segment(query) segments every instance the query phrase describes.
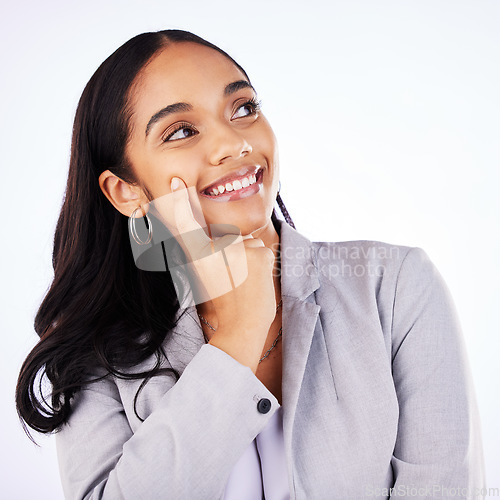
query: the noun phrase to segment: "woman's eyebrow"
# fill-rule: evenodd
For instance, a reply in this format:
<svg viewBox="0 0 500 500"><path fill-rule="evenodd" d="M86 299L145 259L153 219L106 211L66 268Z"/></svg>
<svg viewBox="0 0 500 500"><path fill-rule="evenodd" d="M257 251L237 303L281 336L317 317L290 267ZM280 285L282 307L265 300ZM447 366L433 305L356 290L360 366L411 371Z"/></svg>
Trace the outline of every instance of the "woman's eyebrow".
<svg viewBox="0 0 500 500"><path fill-rule="evenodd" d="M182 111L192 111L192 105L183 102L179 102L167 106L163 108L153 115L150 119L147 125L145 132L146 138L155 123L162 119L166 116L170 114ZM228 84L224 89L224 95L227 96L232 94L243 88L251 88L255 93L255 90L251 84L246 80L239 80Z"/></svg>
<svg viewBox="0 0 500 500"><path fill-rule="evenodd" d="M224 91L224 95L227 96L241 89L246 88L251 88L256 94L256 92L252 85L246 80L241 80L230 83L226 86Z"/></svg>
<svg viewBox="0 0 500 500"><path fill-rule="evenodd" d="M192 106L188 103L178 102L180 103L175 103L167 106L162 109L153 115L149 121L146 128L145 132L146 138L154 124L166 116L170 114L182 111L188 111L192 110Z"/></svg>

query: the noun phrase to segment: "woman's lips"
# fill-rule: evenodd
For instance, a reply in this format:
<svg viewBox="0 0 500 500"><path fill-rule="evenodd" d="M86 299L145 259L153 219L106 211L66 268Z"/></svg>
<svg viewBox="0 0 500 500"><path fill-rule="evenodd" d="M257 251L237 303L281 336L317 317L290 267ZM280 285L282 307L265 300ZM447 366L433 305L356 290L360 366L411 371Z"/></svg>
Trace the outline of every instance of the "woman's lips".
<svg viewBox="0 0 500 500"><path fill-rule="evenodd" d="M234 171L230 174L225 176L214 182L199 192L203 194L211 195L213 188L217 188L221 186L225 186L229 183L233 183L236 179L242 181L245 177L247 178L252 175L256 175L262 168L259 164L240 168L238 171Z"/></svg>
<svg viewBox="0 0 500 500"><path fill-rule="evenodd" d="M248 187L242 187L241 189L230 191L226 191L222 194L214 195L210 195L203 193L205 192L200 193L203 198L207 198L213 201L220 202L234 201L242 199L253 195L260 191L262 186L263 172L262 168L256 173L256 182Z"/></svg>

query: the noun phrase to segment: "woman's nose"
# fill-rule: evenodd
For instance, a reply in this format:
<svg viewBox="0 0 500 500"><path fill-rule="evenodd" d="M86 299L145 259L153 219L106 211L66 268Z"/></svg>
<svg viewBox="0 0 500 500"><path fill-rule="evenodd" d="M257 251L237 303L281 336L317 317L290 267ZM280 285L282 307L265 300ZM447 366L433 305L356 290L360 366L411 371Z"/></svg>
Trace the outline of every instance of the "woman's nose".
<svg viewBox="0 0 500 500"><path fill-rule="evenodd" d="M218 165L228 158L237 159L252 152L252 146L248 143L243 134L229 125L230 126L219 126L216 130L212 130L210 141L209 160L211 164Z"/></svg>

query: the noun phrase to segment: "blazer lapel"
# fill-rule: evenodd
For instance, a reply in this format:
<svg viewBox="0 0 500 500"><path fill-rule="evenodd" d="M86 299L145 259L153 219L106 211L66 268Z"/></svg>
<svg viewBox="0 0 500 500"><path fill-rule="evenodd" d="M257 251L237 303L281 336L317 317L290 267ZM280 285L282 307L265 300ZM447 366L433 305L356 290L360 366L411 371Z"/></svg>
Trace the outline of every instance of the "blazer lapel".
<svg viewBox="0 0 500 500"><path fill-rule="evenodd" d="M284 435L287 445L291 447L291 438L294 419L300 390L315 328L320 310L320 306L295 297L283 296L283 363L282 386L283 421Z"/></svg>
<svg viewBox="0 0 500 500"><path fill-rule="evenodd" d="M290 467L293 462L292 451L292 432L300 391L313 336L321 307L317 304L314 293L320 285L313 246L309 240L300 234L285 222L280 222L281 280L283 307L282 315L283 329L282 344L283 360L282 395L284 440L286 453L290 459L287 461ZM289 473L290 479L292 474L290 468Z"/></svg>

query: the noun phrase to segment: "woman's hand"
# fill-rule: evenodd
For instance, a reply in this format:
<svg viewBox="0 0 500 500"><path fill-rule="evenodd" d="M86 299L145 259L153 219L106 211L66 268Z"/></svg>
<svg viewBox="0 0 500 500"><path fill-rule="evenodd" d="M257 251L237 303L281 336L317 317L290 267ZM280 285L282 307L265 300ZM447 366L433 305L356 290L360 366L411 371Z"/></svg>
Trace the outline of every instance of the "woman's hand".
<svg viewBox="0 0 500 500"><path fill-rule="evenodd" d="M152 202L158 216L176 238L187 258L191 283L195 283L198 297L204 297L196 303L210 300L215 308L218 325L217 330L211 338L210 343L230 354L238 361L250 367L255 373L269 328L275 316L276 304L273 277L274 254L261 240L250 235L242 237L239 229L234 226L217 225L213 227L221 234L211 239L193 215L192 204L196 207L198 218L201 211L196 193L193 188L188 189L181 178L179 187L169 194L157 199ZM190 204L190 194L194 202Z"/></svg>

